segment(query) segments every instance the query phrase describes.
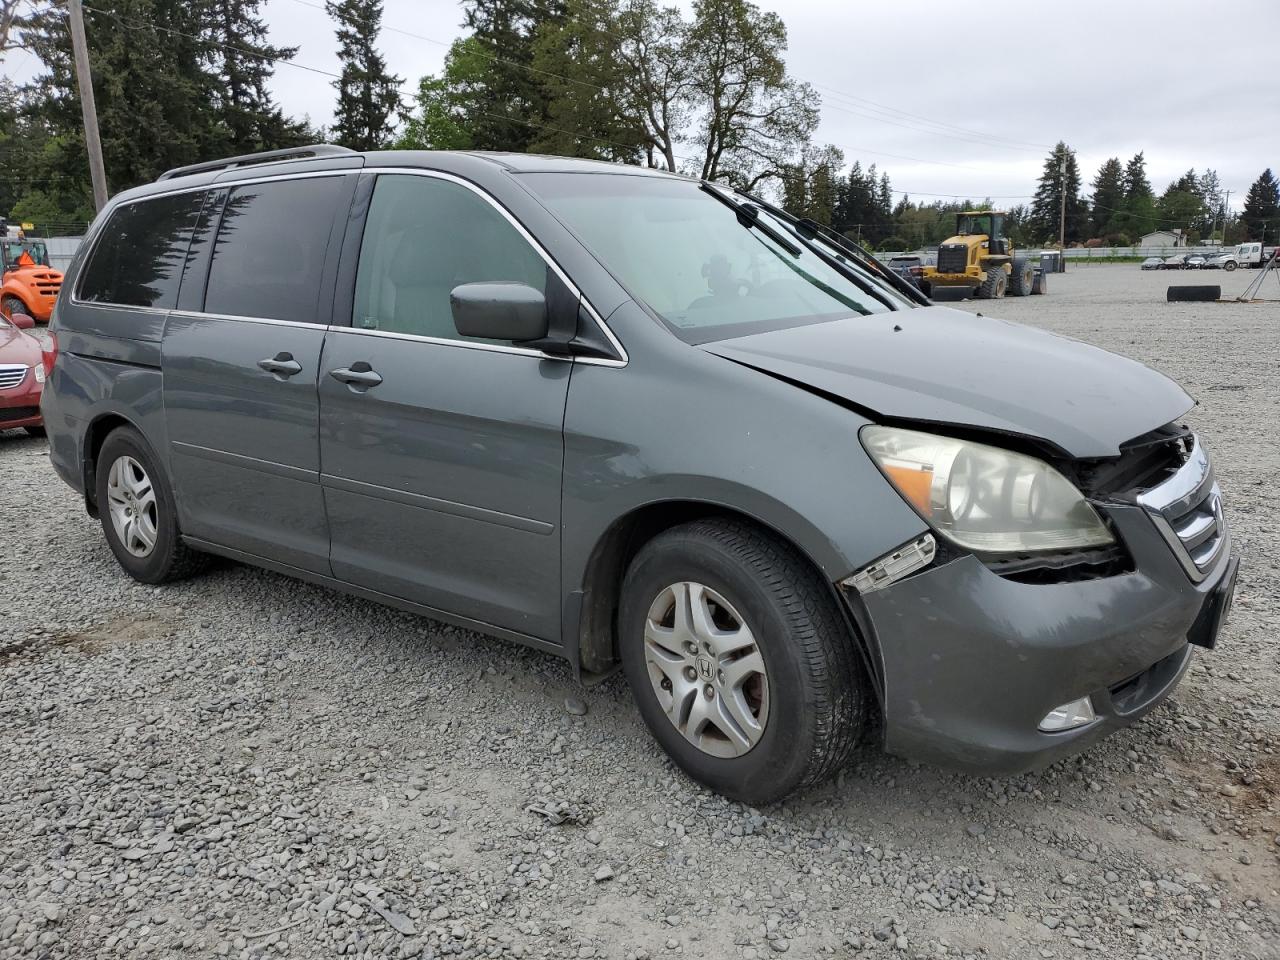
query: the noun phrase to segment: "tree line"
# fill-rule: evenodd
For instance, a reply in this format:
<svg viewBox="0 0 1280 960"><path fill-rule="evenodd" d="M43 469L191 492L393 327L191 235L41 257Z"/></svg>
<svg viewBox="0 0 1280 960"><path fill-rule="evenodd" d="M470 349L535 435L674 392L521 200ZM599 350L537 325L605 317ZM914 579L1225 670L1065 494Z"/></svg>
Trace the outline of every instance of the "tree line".
<svg viewBox="0 0 1280 960"><path fill-rule="evenodd" d="M270 44L259 0L86 0L85 17L108 181L113 191L152 180L165 169L215 157L328 141L360 149L465 149L547 153L647 165L770 193L792 211L811 217L873 248L905 249L931 245L951 234L957 210L992 207L991 198L918 200L893 189L888 174L815 140L822 100L811 86L790 74L786 66L787 30L782 19L747 0L696 0L687 13L652 0L463 0L463 34L451 44L440 72L423 76L410 92L381 55L382 0L324 0L323 9L333 22L340 69L336 74L293 62L298 48ZM1156 196L1147 176L1145 156L1105 161L1085 195L1074 150L1060 142L1047 158L1033 198L1009 209L1008 227L1016 242L1029 245L1056 241L1066 193L1066 241L1127 245L1152 230L1178 226L1194 239L1274 235L1280 228L1280 197L1270 169L1248 191L1242 217L1225 218L1222 186L1214 170L1189 171ZM38 58L43 71L28 85L0 81L0 213L46 225L84 223L93 213L65 11L51 0L0 0L0 51L17 44ZM328 130L284 113L268 90L275 68L286 64L318 73L335 88L335 116Z"/></svg>

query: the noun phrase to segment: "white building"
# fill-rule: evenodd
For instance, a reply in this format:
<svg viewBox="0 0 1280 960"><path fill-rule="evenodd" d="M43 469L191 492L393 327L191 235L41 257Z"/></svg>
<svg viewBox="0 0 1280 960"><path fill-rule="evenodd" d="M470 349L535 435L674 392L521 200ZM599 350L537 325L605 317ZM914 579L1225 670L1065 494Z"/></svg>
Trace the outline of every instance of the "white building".
<svg viewBox="0 0 1280 960"><path fill-rule="evenodd" d="M1180 229L1164 230L1152 232L1141 237L1138 246L1143 247L1180 247L1185 245L1185 237Z"/></svg>

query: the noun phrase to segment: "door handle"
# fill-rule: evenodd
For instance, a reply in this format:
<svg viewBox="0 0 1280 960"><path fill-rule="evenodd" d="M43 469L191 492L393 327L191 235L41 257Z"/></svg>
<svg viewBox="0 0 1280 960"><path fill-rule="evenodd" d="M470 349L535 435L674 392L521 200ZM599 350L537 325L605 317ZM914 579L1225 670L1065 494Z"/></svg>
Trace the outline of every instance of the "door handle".
<svg viewBox="0 0 1280 960"><path fill-rule="evenodd" d="M349 367L338 368L330 371L330 376L339 381L346 384L355 392L362 392L381 383L383 378L364 361L360 361Z"/></svg>
<svg viewBox="0 0 1280 960"><path fill-rule="evenodd" d="M283 380L301 372L302 368L300 364L294 360L291 354L287 352L280 352L273 358L261 359L257 364L261 369L272 374L279 379Z"/></svg>

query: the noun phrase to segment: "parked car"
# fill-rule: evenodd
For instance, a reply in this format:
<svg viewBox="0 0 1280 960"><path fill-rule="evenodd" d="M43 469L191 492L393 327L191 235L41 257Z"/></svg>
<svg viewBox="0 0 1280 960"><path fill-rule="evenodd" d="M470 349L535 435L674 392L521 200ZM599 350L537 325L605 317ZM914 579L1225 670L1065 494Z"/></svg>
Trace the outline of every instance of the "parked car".
<svg viewBox="0 0 1280 960"><path fill-rule="evenodd" d="M730 188L617 164L511 154L366 152L314 147L180 169L118 196L101 211L72 263L51 325L58 349L43 402L54 469L81 495L124 571L152 585L196 573L205 554L219 554L561 655L584 678L622 670L648 728L680 767L720 793L759 804L831 777L873 729L889 751L991 773L1028 770L1080 749L1148 712L1178 684L1197 647L1212 648L1231 601L1236 565L1206 444L1178 422L1194 402L1174 381L1131 360L1027 327L933 305L853 245Z"/></svg>
<svg viewBox="0 0 1280 960"><path fill-rule="evenodd" d="M1187 254L1175 254L1165 259L1162 265L1162 269L1186 269Z"/></svg>
<svg viewBox="0 0 1280 960"><path fill-rule="evenodd" d="M0 313L0 430L23 428L29 435L44 435L43 423L39 407L46 371L41 344L38 340L26 332L34 326L33 318L21 313L16 312L7 316Z"/></svg>
<svg viewBox="0 0 1280 960"><path fill-rule="evenodd" d="M1204 255L1198 254L1192 254L1186 257L1184 265L1186 269L1200 269L1204 267L1207 259Z"/></svg>
<svg viewBox="0 0 1280 960"><path fill-rule="evenodd" d="M928 294L928 284L922 280L925 265L931 266L935 264L935 258L918 255L898 255L890 258L888 262L889 267L918 289Z"/></svg>
<svg viewBox="0 0 1280 960"><path fill-rule="evenodd" d="M1158 270L1162 268L1164 263L1163 259L1159 257L1148 257L1141 262L1140 268L1143 270Z"/></svg>

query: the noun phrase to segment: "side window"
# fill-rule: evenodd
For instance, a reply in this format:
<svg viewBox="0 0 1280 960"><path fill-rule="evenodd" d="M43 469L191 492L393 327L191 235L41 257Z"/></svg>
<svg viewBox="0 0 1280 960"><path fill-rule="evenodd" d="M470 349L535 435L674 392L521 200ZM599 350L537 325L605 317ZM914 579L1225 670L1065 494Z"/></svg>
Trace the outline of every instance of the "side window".
<svg viewBox="0 0 1280 960"><path fill-rule="evenodd" d="M210 313L315 323L317 302L327 247L342 186L342 177L321 177L252 184L233 188L225 204L214 243L203 308Z"/></svg>
<svg viewBox="0 0 1280 960"><path fill-rule="evenodd" d="M176 303L181 274L193 228L204 198L202 190L125 204L119 207L110 215L83 270L77 297L82 301L117 305L172 309Z"/></svg>
<svg viewBox="0 0 1280 960"><path fill-rule="evenodd" d="M546 293L547 263L500 212L471 190L450 181L422 176L389 174L378 177L363 234L352 318L354 328L386 331L448 339L460 339L453 322L449 295L454 287L467 282L512 281L524 283Z"/></svg>

